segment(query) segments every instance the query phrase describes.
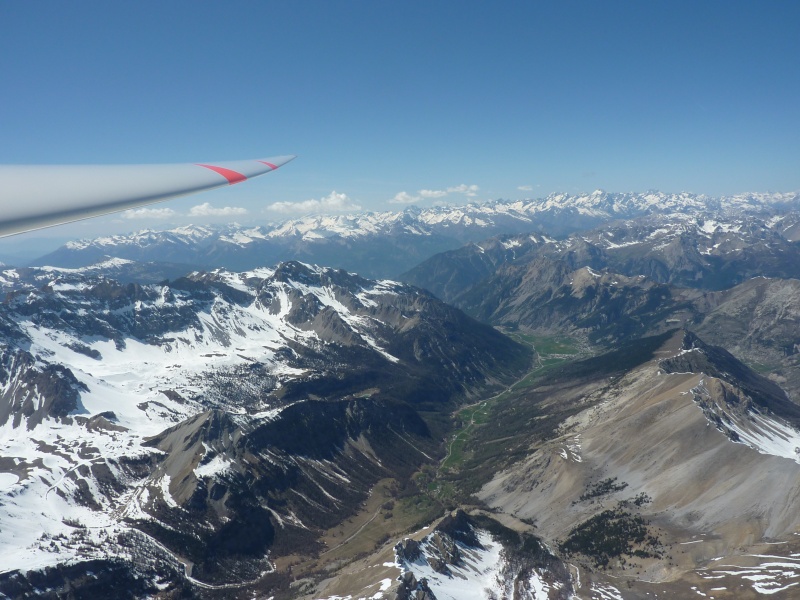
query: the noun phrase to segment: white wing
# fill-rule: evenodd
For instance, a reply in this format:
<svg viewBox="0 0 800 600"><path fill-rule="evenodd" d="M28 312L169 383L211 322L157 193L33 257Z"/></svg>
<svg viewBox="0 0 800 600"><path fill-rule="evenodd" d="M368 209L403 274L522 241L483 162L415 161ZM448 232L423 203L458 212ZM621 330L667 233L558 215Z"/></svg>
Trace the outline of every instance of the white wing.
<svg viewBox="0 0 800 600"><path fill-rule="evenodd" d="M294 155L261 159L213 163L138 165L0 165L0 237L111 213L163 201L171 198L238 183L274 170L293 159Z"/></svg>

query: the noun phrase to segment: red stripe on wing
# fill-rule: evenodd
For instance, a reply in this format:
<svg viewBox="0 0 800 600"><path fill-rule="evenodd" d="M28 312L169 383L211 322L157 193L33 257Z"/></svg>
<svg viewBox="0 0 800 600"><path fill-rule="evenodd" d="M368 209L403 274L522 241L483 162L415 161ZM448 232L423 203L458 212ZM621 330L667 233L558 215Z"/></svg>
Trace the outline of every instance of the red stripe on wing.
<svg viewBox="0 0 800 600"><path fill-rule="evenodd" d="M247 180L246 176L233 170L218 166L198 163L197 165L214 171L227 179L230 185Z"/></svg>

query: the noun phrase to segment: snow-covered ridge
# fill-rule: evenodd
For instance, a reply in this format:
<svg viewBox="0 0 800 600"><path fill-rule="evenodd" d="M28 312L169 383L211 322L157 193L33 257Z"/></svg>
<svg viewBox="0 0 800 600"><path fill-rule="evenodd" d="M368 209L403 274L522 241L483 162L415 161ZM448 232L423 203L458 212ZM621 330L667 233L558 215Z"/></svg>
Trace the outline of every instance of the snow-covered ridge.
<svg viewBox="0 0 800 600"><path fill-rule="evenodd" d="M610 257L620 257L624 263L626 257L640 258L646 256L669 262L673 257L684 254L694 263L712 265L708 261L718 257L733 259L742 258L745 252L763 257L772 256L772 264L791 264L796 251L795 236L786 236L781 225L785 218L766 218L762 215L739 214L726 216L671 213L605 223L588 231L582 231L552 244L552 248L571 249L583 242L603 251ZM506 247L518 240L526 241L524 237L519 236L514 240L505 241Z"/></svg>
<svg viewBox="0 0 800 600"><path fill-rule="evenodd" d="M551 570L557 559L550 560L541 555L537 560L532 555L518 554L512 549L506 547L488 531L478 526L464 525L466 518L456 513L442 520L442 524L449 522L443 529L441 525L418 541L407 538L395 545L395 566L401 571L400 586L409 595L404 597L427 597L422 593L430 593L439 600L486 600L504 598L522 598L531 599L570 596L571 578L563 572L560 577ZM452 522L459 524L454 530Z"/></svg>
<svg viewBox="0 0 800 600"><path fill-rule="evenodd" d="M731 409L729 403L712 400L713 395L708 389L711 384L718 388L724 384L703 379L697 387L692 390L695 399L702 407L707 418L730 438L732 442L744 444L762 454L786 458L800 462L800 431L786 420L778 416L751 406L744 411ZM697 351L693 349L682 352Z"/></svg>
<svg viewBox="0 0 800 600"><path fill-rule="evenodd" d="M309 372L293 362L288 346L321 349L332 342L358 345L392 363L399 360L384 350L386 326L371 314L409 288L390 281L371 281L328 269L293 263L275 268L236 273L225 271L191 274L182 285L122 286L81 269L37 270L40 283L49 276L49 283L16 294L1 308L0 320L6 328L0 338L0 409L12 401L12 414L0 412L0 553L5 558L1 571L58 564L78 555L104 557L101 532L128 532L125 518L149 519L148 509L160 503L175 507L168 477L131 481L120 465L125 461L160 451L142 445L143 440L215 406L240 419L274 420L284 407L265 404L263 391L255 390L251 404L231 405L217 388L222 380L248 375L254 385L278 387ZM79 398L67 417L47 414L48 396L39 386L49 378L63 378ZM215 477L231 467L225 456L210 456L195 471L197 478ZM104 468L132 487L122 494L101 483ZM15 411L28 401L34 416ZM67 365L75 380L65 379L60 365ZM324 326L331 319L340 325L330 330ZM91 537L90 549L77 540ZM250 375L253 365L259 365L257 376Z"/></svg>
<svg viewBox="0 0 800 600"><path fill-rule="evenodd" d="M334 236L349 238L402 233L414 235L452 234L455 229L483 229L498 232L506 227L525 228L544 216L572 215L601 220L632 218L652 214L722 214L758 213L798 204L800 197L799 193L756 193L717 198L687 193L669 194L658 192L634 193L610 193L598 190L589 194L552 194L544 198L509 201L500 200L456 206L448 205L421 209L414 207L402 211L368 212L343 215L313 215L264 226L240 226L235 224L223 226L186 226L164 231L145 230L128 235L119 235L69 242L66 247L71 250L82 250L90 247L107 249L122 245L145 247L156 242L177 245L202 245L217 242L243 247L255 243L286 239L318 240Z"/></svg>
<svg viewBox="0 0 800 600"><path fill-rule="evenodd" d="M485 600L490 597L501 597L505 591L505 583L502 576L503 562L501 555L502 545L494 541L488 533L483 531L476 534L481 547L469 547L460 542L456 542L459 558L456 565L450 564L445 568L435 569L428 555L438 553L432 541L432 535L424 538L421 544L421 554L416 560L410 561L401 556L397 556L397 562L403 574L412 573L419 586L426 585L439 600Z"/></svg>

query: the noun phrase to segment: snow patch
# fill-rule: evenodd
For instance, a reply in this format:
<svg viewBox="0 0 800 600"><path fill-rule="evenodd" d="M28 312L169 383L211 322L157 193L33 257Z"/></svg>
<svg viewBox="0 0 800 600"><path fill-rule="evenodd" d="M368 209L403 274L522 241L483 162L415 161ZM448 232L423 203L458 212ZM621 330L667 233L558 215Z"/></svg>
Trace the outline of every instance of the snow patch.
<svg viewBox="0 0 800 600"><path fill-rule="evenodd" d="M462 561L459 566L447 565L453 575L449 576L435 571L422 556L414 562L402 561L403 572L412 572L417 580L426 579L437 600L485 600L492 597L502 597L504 592L501 575L503 564L502 553L502 545L494 541L487 532L478 532L478 538L484 549L471 548L457 542ZM427 542L423 539L423 547Z"/></svg>
<svg viewBox="0 0 800 600"><path fill-rule="evenodd" d="M214 477L231 470L232 465L232 461L220 455L217 455L206 464L198 465L194 470L195 474L198 478L209 477Z"/></svg>
<svg viewBox="0 0 800 600"><path fill-rule="evenodd" d="M12 473L0 473L0 490L4 490L8 489L12 487L19 481L19 477Z"/></svg>
<svg viewBox="0 0 800 600"><path fill-rule="evenodd" d="M709 580L728 577L742 579L749 583L755 592L765 595L771 595L783 592L800 584L800 558L771 555L745 555L743 562L753 563L749 565L722 565L709 569L702 569L697 572L703 578ZM715 588L715 590L721 590L726 588Z"/></svg>
<svg viewBox="0 0 800 600"><path fill-rule="evenodd" d="M593 583L591 587L592 597L593 599L602 600L624 600L624 599L619 589L609 584L603 584Z"/></svg>

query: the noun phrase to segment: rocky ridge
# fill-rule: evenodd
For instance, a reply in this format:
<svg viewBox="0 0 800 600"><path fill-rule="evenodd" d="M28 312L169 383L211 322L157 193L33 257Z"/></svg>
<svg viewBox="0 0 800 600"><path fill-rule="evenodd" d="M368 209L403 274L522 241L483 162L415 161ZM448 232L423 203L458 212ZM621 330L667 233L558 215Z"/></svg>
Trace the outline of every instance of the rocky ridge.
<svg viewBox="0 0 800 600"><path fill-rule="evenodd" d="M43 569L69 561L114 560L173 590L188 585L219 589L246 581L275 585L271 557L316 547L318 534L352 514L378 479L392 477L402 480L437 453L440 443L421 414L447 413L463 399L514 378L530 364L529 351L420 290L389 281L372 281L340 271L286 262L275 268L239 273L226 271L200 272L156 285L123 284L90 274L53 270L33 273L33 278L5 276L14 283L0 309L3 336L0 375L0 509L2 554L18 560L6 565L0 588L23 583L15 569Z"/></svg>
<svg viewBox="0 0 800 600"><path fill-rule="evenodd" d="M797 546L794 537L797 496L794 482L799 469L795 449L800 441L793 404L767 405L773 385L724 353L688 333L678 332L671 336L661 336L648 353L636 348L639 360L622 369L619 357L603 362L598 359L550 374L538 389L520 392L499 405L490 427L479 431L472 446L487 473L496 472L478 493L495 511L535 522L537 535L547 544L559 546L559 556L579 568L581 585L575 591L590 598L593 587L613 584L622 598L637 598L655 594L681 598L696 590L715 596L711 588L735 591L737 597L755 597L767 590L787 599L797 581L796 572L770 573L767 561L792 562ZM539 428L536 437L515 436L525 425ZM723 568L748 564L758 576L749 581L744 567ZM503 442L491 433L501 427L506 437ZM470 462L464 467L462 477L478 466ZM519 457L499 464L502 454ZM502 452L488 453L488 447L503 447ZM507 418L520 426L502 425ZM747 561L762 556L757 566Z"/></svg>

